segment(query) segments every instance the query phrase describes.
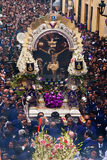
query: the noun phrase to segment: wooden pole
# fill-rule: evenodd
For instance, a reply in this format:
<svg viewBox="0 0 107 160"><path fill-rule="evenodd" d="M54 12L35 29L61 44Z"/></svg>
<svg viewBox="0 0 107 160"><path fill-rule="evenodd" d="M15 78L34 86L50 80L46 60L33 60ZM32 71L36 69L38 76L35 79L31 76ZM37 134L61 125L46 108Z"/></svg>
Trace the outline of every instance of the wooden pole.
<svg viewBox="0 0 107 160"><path fill-rule="evenodd" d="M50 3L50 12L52 12L52 8L53 0L51 0Z"/></svg>

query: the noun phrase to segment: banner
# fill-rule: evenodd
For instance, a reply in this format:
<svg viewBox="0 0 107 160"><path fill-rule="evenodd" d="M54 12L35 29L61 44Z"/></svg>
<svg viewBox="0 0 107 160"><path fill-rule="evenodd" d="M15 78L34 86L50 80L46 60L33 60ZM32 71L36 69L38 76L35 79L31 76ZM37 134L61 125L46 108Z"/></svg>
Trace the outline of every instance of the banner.
<svg viewBox="0 0 107 160"><path fill-rule="evenodd" d="M34 70L34 63L28 63L26 64L27 66L27 71L29 72L33 72Z"/></svg>
<svg viewBox="0 0 107 160"><path fill-rule="evenodd" d="M83 68L83 61L75 61L75 69L78 70L82 70Z"/></svg>

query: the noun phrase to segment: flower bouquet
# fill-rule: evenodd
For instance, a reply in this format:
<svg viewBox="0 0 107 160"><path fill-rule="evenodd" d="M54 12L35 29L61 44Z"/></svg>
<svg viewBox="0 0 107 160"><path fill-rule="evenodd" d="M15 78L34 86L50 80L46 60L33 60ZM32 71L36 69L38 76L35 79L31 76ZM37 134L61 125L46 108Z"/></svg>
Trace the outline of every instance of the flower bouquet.
<svg viewBox="0 0 107 160"><path fill-rule="evenodd" d="M63 102L63 97L61 92L55 92L51 91L50 93L46 92L44 95L44 99L46 107L51 108L60 108L62 106Z"/></svg>
<svg viewBox="0 0 107 160"><path fill-rule="evenodd" d="M59 137L57 141L53 140L49 135L44 133L45 132L41 132L35 137L35 141L34 141L36 149L35 153L33 155L33 160L73 160L78 153L78 149L77 151L75 144L74 146L73 140L70 135L69 132L64 133L62 137Z"/></svg>
<svg viewBox="0 0 107 160"><path fill-rule="evenodd" d="M35 141L34 141L36 149L35 153L33 155L33 160L50 160L51 154L52 149L54 145L52 138L53 137L51 137L47 134L46 134L42 131L43 132L39 132L39 134L35 137Z"/></svg>
<svg viewBox="0 0 107 160"><path fill-rule="evenodd" d="M73 160L74 156L75 157L78 152L78 151L75 145L74 145L71 131L67 131L69 132L65 132L61 135L63 136L58 138L59 143L54 145L54 147L52 151L52 159L65 160Z"/></svg>

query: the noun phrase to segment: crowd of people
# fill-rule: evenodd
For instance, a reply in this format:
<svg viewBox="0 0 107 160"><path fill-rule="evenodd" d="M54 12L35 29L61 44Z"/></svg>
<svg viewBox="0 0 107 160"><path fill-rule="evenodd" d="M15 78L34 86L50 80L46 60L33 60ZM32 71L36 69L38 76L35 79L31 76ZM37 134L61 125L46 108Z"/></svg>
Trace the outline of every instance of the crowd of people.
<svg viewBox="0 0 107 160"><path fill-rule="evenodd" d="M106 137L106 133L107 115L107 105L106 94L107 90L106 85L107 78L106 77L106 72L107 64L106 59L107 47L107 43L106 39L102 37L103 38L99 37L99 36L98 32L92 33L92 32L80 29L81 33L82 33L83 43L84 48L83 53L85 57L85 60L87 64L88 68L88 72L86 81L87 91L86 95L87 100L86 102L82 101L80 103L80 110L82 114L87 113L90 115L93 122L93 125L96 125L102 132ZM83 94L82 96L84 96Z"/></svg>
<svg viewBox="0 0 107 160"><path fill-rule="evenodd" d="M1 57L0 61L3 63L8 63L8 66L5 64L8 69L9 70L13 64L14 67L15 62L16 64L18 58L21 51L21 46L17 41L16 37L18 32L26 32L29 25L37 18L44 16L49 10L49 2L47 1L44 2L46 3L43 3L37 0L25 0L21 1L17 0L2 0L0 1L1 5L0 24L0 57ZM16 73L17 71L17 67L15 71Z"/></svg>
<svg viewBox="0 0 107 160"><path fill-rule="evenodd" d="M11 80L12 76L19 72L16 66L17 60L21 51L21 46L16 39L17 33L22 32L26 32L27 28L35 18L39 18L40 16L44 16L49 10L49 2L47 1L42 2L35 0L25 0L21 1L17 0L2 0L0 3L0 68L0 159L3 160L20 160L18 159L31 160L32 158L32 154L36 149L32 142L32 134L38 131L38 125L40 117L42 117L42 121L41 125L48 134L57 139L61 134L61 127L66 131L68 131L73 139L76 146L82 142L82 146L80 151L81 159L86 160L102 160L104 157L107 150L107 118L106 81L106 71L107 65L106 60L107 46L107 42L104 37L100 38L98 32L91 32L86 30L86 26L79 24L79 30L81 34L83 41L83 45L84 49L83 53L88 67L88 72L86 80L86 87L87 91L86 94L80 95L79 109L84 119L84 124L79 118L77 123L74 122L70 114L65 115L66 120L68 124L65 125L59 115L52 115L50 119L44 117L44 113L39 113L37 117L29 122L24 111L24 107L22 97L18 96L15 92L15 90L11 88ZM83 101L82 97L86 97L87 101Z"/></svg>

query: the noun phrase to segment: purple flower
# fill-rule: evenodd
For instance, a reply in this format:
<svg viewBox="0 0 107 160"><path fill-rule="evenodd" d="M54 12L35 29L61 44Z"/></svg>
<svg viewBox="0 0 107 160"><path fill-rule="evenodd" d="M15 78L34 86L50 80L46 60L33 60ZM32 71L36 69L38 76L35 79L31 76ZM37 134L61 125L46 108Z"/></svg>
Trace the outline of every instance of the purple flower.
<svg viewBox="0 0 107 160"><path fill-rule="evenodd" d="M63 102L63 97L61 93L62 92L59 92L55 93L51 91L50 93L45 93L44 97L45 105L49 108L60 108L62 106Z"/></svg>
<svg viewBox="0 0 107 160"><path fill-rule="evenodd" d="M82 36L82 39L85 40L85 36Z"/></svg>

